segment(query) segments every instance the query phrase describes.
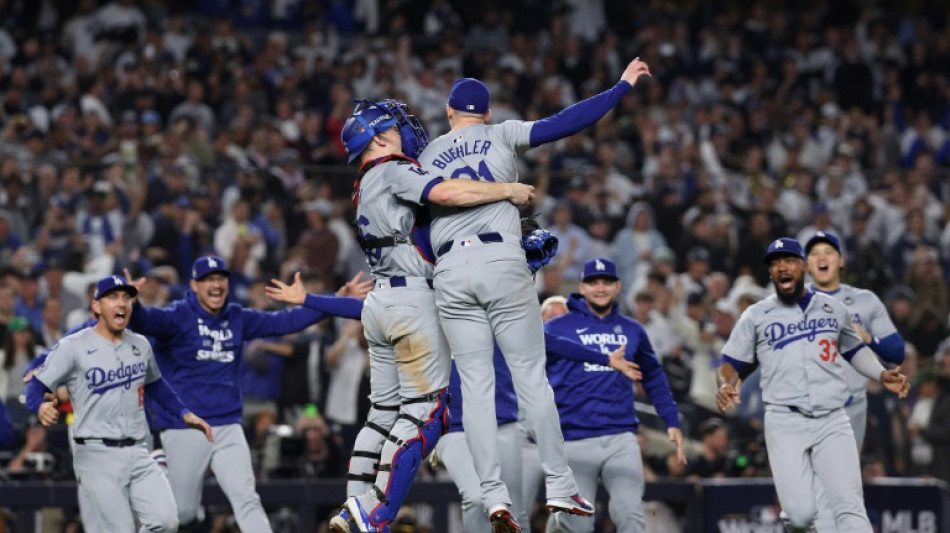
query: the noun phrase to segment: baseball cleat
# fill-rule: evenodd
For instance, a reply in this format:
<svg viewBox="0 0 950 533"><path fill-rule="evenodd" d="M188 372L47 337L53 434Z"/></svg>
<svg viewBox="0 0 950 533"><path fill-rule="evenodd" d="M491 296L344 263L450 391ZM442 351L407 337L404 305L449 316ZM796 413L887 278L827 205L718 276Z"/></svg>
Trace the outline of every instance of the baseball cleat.
<svg viewBox="0 0 950 533"><path fill-rule="evenodd" d="M517 533L523 530L507 507L501 506L497 506L490 513L490 521L493 529L493 533Z"/></svg>
<svg viewBox="0 0 950 533"><path fill-rule="evenodd" d="M359 501L356 497L351 497L346 500L344 506L350 515L350 520L354 526L354 530L363 533L389 533L389 528L387 525L381 526L377 526L371 523L368 513L363 508Z"/></svg>
<svg viewBox="0 0 950 533"><path fill-rule="evenodd" d="M584 516L592 516L595 511L594 506L579 494L575 494L569 497L549 498L546 503L547 509L551 512L564 512L575 515Z"/></svg>
<svg viewBox="0 0 950 533"><path fill-rule="evenodd" d="M329 525L329 531L332 533L357 533L358 531L355 526L350 520L349 511L344 507L339 513L331 518Z"/></svg>

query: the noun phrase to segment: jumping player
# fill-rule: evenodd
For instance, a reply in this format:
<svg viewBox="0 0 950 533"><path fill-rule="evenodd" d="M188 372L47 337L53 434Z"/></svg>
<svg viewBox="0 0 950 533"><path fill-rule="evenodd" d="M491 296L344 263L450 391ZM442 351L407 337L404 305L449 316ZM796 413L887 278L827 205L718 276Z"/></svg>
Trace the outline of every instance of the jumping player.
<svg viewBox="0 0 950 533"><path fill-rule="evenodd" d="M26 389L27 406L37 414L42 424L48 426L58 421L57 398L47 392L65 384L74 410L74 467L79 485L90 488L84 492L88 503L82 511L95 516L84 517L108 531L133 531L136 516L141 524L141 532L176 532L178 525L176 503L167 479L158 465L149 455L145 442L148 432L143 405L143 394L149 394L165 409L178 417L182 426L200 429L201 433L186 429L204 441L213 442L213 431L206 422L188 410L162 377L146 337L126 331L137 290L120 276L110 276L98 281L91 308L98 318L96 325L65 337L50 352L44 364L35 372Z"/></svg>
<svg viewBox="0 0 950 533"><path fill-rule="evenodd" d="M547 360L547 373L555 396L569 462L582 493L595 494L599 478L610 495L609 511L611 519L620 533L644 532L646 527L642 499L644 491L642 460L636 433L639 422L635 411L633 390L628 379L606 367L553 356ZM568 313L547 323L547 333L575 339L584 345L596 347L605 352L629 345L624 357L637 364L644 376L643 386L666 425L669 439L676 445L677 461L686 464L677 407L662 367L641 324L620 314L617 302L621 289L615 262L600 256L584 263L579 292L568 297ZM549 515L548 531L577 533L594 531L594 524L563 512Z"/></svg>
<svg viewBox="0 0 950 533"><path fill-rule="evenodd" d="M481 484L483 501L497 532L521 530L508 508L512 501L500 475L496 420L479 414L494 411L494 367L492 363L495 341L504 353L528 430L536 436L546 476L549 509L590 516L594 507L580 495L564 452L564 446L553 396L544 371L543 331L536 291L521 243L520 218L517 208L503 201L472 209L433 208L432 243L438 257L433 279L439 312L439 318L459 370L465 407L463 411L465 434ZM643 75L650 75L646 64L636 59L629 64L618 83L609 90L571 106L550 117L534 122L510 121L490 126L490 92L483 82L469 78L458 79L450 91L446 111L451 130L431 143L419 159L423 166L457 181L517 183L517 157L528 149L572 135L589 126L613 108Z"/></svg>
<svg viewBox="0 0 950 533"><path fill-rule="evenodd" d="M829 295L843 304L851 314L852 325L863 342L885 361L894 364L901 364L904 359L905 343L890 318L886 308L879 298L872 292L841 283L841 273L845 266L845 261L838 236L827 232L818 232L805 244L805 253L807 258L808 272L812 279L811 290ZM849 396L845 404L845 410L849 418L855 438L859 455L862 449L867 426L867 389L868 379L848 365L843 368L849 391ZM833 514L825 498L821 497L823 490L819 484L816 488L816 499L819 509L815 525L819 533L836 531Z"/></svg>
<svg viewBox="0 0 950 533"><path fill-rule="evenodd" d="M844 409L849 393L844 367L847 361L862 375L877 380L901 398L907 395L910 383L898 368L886 371L872 351L863 344L852 326L852 317L844 305L829 295L805 290L805 254L797 240L783 237L771 243L764 258L777 293L751 306L743 313L724 347L721 363L717 371L719 408L724 412L739 403L738 380L760 363L763 400L766 405L765 430L767 452L778 496L793 531L806 531L815 519L816 507L813 489L816 476L824 488L839 532L871 532L871 527L864 507L859 460L849 419Z"/></svg>
<svg viewBox="0 0 950 533"><path fill-rule="evenodd" d="M428 141L424 129L401 102L387 100L378 103L362 100L343 126L341 140L349 154L349 162L359 161L360 169L353 196L359 237L375 285L363 308L361 320L369 347L371 374L371 411L366 426L358 435L351 465L361 465L369 490L357 494L352 484L340 519L351 521L362 532L388 531L420 466L447 428L447 389L451 356L440 327L432 287L432 256L427 236L427 217L421 207L433 204L463 209L498 201L522 206L533 198L533 187L515 183L488 183L465 180L447 180L423 170L415 160ZM331 525L333 531L347 531L338 519Z"/></svg>
<svg viewBox="0 0 950 533"><path fill-rule="evenodd" d="M271 528L256 491L249 448L242 427L242 402L239 384L239 374L243 342L257 338L283 335L299 331L323 319L325 315L303 307L274 312L255 311L229 302L229 272L223 259L216 256L204 256L193 262L190 290L183 299L161 309L146 307L136 304L128 324L132 330L155 339L158 365L173 387L181 393L185 401L213 426L217 437L212 444L196 438L194 433L186 430L184 424L161 409L155 409L154 423L161 431L162 444L167 456L167 474L178 506L179 520L185 532L197 520L205 474L209 466L230 502L241 531L270 532ZM139 286L146 281L141 277L134 284Z"/></svg>

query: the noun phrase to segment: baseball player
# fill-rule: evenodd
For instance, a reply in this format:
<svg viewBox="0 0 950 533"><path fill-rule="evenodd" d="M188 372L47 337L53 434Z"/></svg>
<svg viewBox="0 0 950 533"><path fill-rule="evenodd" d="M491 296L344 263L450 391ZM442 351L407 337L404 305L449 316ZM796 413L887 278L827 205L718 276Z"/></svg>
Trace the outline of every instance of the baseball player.
<svg viewBox="0 0 950 533"><path fill-rule="evenodd" d="M645 526L642 499L644 488L642 460L636 433L639 422L635 410L633 389L628 378L606 367L553 356L547 360L547 374L554 392L569 462L582 492L595 495L599 477L610 495L610 516L620 533L644 532ZM596 346L604 353L628 345L625 357L638 365L644 375L643 386L666 425L669 438L676 445L677 461L686 464L677 407L663 369L641 323L620 314L617 301L621 288L615 263L607 258L599 257L585 262L578 294L568 297L568 313L547 323L545 330L549 333L574 339L587 346ZM558 512L549 516L548 530L559 532L593 532L593 522Z"/></svg>
<svg viewBox="0 0 950 533"><path fill-rule="evenodd" d="M840 242L836 235L826 232L817 232L805 244L808 272L812 279L811 290L829 295L843 304L850 313L853 327L863 342L876 354L888 363L901 364L904 358L905 343L890 318L886 308L879 298L872 292L841 283L841 271L846 266ZM851 366L845 365L843 369L849 392L845 407L855 437L859 456L862 448L867 426L867 400L866 393L868 378L860 374ZM815 525L819 533L835 531L834 516L823 495L823 488L819 483L816 487L815 495L819 510Z"/></svg>
<svg viewBox="0 0 950 533"><path fill-rule="evenodd" d="M807 531L817 514L813 488L816 476L824 489L839 532L871 532L863 501L859 460L853 432L844 408L850 394L843 366L848 362L862 375L880 382L903 399L909 390L908 380L896 369L886 370L853 329L851 313L841 302L826 294L806 290L804 282L806 264L804 252L797 240L782 237L770 244L764 257L776 294L751 306L743 313L726 343L717 375L719 386L716 403L723 412L739 403L738 382L756 363L760 364L763 401L766 405L765 422L766 447L778 496L793 531Z"/></svg>
<svg viewBox="0 0 950 533"><path fill-rule="evenodd" d="M209 464L232 507L241 531L268 532L272 530L256 492L250 454L242 426L242 403L239 378L243 342L257 338L283 335L299 331L324 318L324 314L303 307L273 312L250 310L229 301L229 272L223 258L206 255L193 262L189 293L162 310L136 304L129 320L130 329L154 339L158 365L172 386L182 394L184 400L215 429L216 438L213 443L200 440L179 421L163 409L154 409L154 423L161 431L162 444L167 456L167 474L178 506L179 520L185 530L196 521L201 500L204 476ZM134 281L136 286L144 284L145 278Z"/></svg>
<svg viewBox="0 0 950 533"><path fill-rule="evenodd" d="M449 432L440 440L436 448L439 458L458 488L462 499L463 520L464 530L468 533L490 533L492 528L485 516L481 496L480 482L464 434L462 420L461 384L457 366L453 363L448 389L453 401L449 404L450 422ZM495 403L501 471L501 478L511 492L513 513L526 528L530 501L522 501L522 465L521 434L518 427L518 406L511 375L501 351L496 346L493 358L496 382L495 393ZM545 332L545 347L549 355L573 360L576 364L618 369L630 379L639 379L640 375L636 364L624 358L624 345L607 354L599 348L595 350L561 336Z"/></svg>
<svg viewBox="0 0 950 533"><path fill-rule="evenodd" d="M497 342L509 366L525 422L537 440L546 476L547 506L552 510L592 516L594 507L579 494L566 458L554 398L544 372L543 330L535 287L522 250L519 211L507 202L498 202L471 209L432 207L431 241L438 256L433 278L440 321L459 370L465 407L463 411L465 434L482 487L482 500L497 531L517 531L521 529L509 509L511 497L500 477L496 419L477 415L494 409L494 386L493 345ZM483 82L469 78L458 79L450 91L446 111L451 130L428 145L419 160L422 165L456 181L517 183L516 157L528 149L577 133L610 111L643 75L650 75L646 64L636 59L630 63L615 87L571 106L554 115L535 122L510 121L490 126L490 92Z"/></svg>
<svg viewBox="0 0 950 533"><path fill-rule="evenodd" d="M107 531L132 531L136 516L143 532L175 532L178 526L177 508L169 483L156 462L151 459L144 441L148 433L143 406L143 395L149 394L168 411L177 415L184 427L199 428L203 433L186 430L213 442L213 431L206 422L188 410L174 391L162 377L147 338L126 330L137 289L120 276L108 276L97 283L91 307L98 318L97 324L66 337L51 350L44 364L35 372L26 389L27 405L47 427L59 419L56 396L47 393L62 385L66 385L74 410L74 467L79 485L90 488L84 492L90 504L84 510L94 522Z"/></svg>
<svg viewBox="0 0 950 533"><path fill-rule="evenodd" d="M343 127L341 137L351 162L359 160L360 168L353 195L359 237L375 286L363 307L361 319L370 351L372 408L365 428L358 435L350 467L351 480L369 482L366 490L357 492L358 485L350 484L344 510L331 525L333 531L348 531L346 519L361 532L387 531L389 523L393 521L424 458L430 453L447 428L447 391L450 363L449 351L439 325L432 285L432 253L428 240L427 211L421 208L430 204L466 208L499 201L523 206L533 198L533 187L514 183L487 183L465 180L446 180L421 168L414 159L428 142L424 129L402 102L387 100L378 103L362 99Z"/></svg>

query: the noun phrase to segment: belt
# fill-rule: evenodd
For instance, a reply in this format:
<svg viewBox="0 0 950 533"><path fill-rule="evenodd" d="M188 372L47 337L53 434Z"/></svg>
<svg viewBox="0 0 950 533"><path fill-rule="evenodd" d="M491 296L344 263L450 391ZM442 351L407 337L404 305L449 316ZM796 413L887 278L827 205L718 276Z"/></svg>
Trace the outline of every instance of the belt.
<svg viewBox="0 0 950 533"><path fill-rule="evenodd" d="M802 410L794 406L781 405L777 404L766 404L766 409L769 410L787 412L799 414L807 418L820 418L813 413L806 411Z"/></svg>
<svg viewBox="0 0 950 533"><path fill-rule="evenodd" d="M853 395L849 396L849 397L844 405L846 407L850 406L853 402L855 398L855 396Z"/></svg>
<svg viewBox="0 0 950 533"><path fill-rule="evenodd" d="M375 279L374 285L376 289L389 288L399 288L403 287L422 288L427 287L432 290L433 286L433 283L431 279L419 277L408 277L396 276L398 277L382 278Z"/></svg>
<svg viewBox="0 0 950 533"><path fill-rule="evenodd" d="M481 242L486 244L491 243L503 242L503 238L501 234L497 232L490 232L488 233L479 234L474 237L479 239ZM440 256L451 251L457 240L451 240L444 243L438 248L437 253ZM471 244L471 239L462 239L458 241L460 246L466 246Z"/></svg>
<svg viewBox="0 0 950 533"><path fill-rule="evenodd" d="M428 393L421 396L416 397L402 400L402 405L435 401L437 401L440 397L443 394L447 391L447 387L439 390Z"/></svg>
<svg viewBox="0 0 950 533"><path fill-rule="evenodd" d="M83 445L87 443L100 443L108 447L127 447L134 446L139 443L139 440L131 438L119 439L95 438L75 438L73 439L76 444Z"/></svg>

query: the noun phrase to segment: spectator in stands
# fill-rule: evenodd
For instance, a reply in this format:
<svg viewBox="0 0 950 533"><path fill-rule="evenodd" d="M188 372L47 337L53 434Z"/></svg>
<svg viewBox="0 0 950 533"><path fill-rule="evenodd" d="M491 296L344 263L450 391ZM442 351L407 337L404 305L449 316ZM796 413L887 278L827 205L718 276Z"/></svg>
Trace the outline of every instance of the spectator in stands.
<svg viewBox="0 0 950 533"><path fill-rule="evenodd" d="M48 298L43 302L42 313L42 323L41 327L37 332L39 343L45 346L54 346L64 335L62 328L64 321L64 317L63 306L59 299L53 298Z"/></svg>
<svg viewBox="0 0 950 533"><path fill-rule="evenodd" d="M0 353L0 398L8 402L20 402L19 397L24 393L24 385L22 377L29 362L45 349L42 345L38 345L27 318L18 315L10 321L8 328L8 334L3 345L3 349Z"/></svg>
<svg viewBox="0 0 950 533"><path fill-rule="evenodd" d="M326 275L333 275L335 268L336 260L339 250L339 243L336 236L328 226L327 222L332 212L332 204L324 199L309 201L302 206L306 216L307 227L301 235L297 244L305 250L308 268L312 271L318 271Z"/></svg>
<svg viewBox="0 0 950 533"><path fill-rule="evenodd" d="M926 474L950 482L950 393L946 386L946 378L935 368L930 367L919 370L914 385L918 387L918 397L913 406L908 423L908 427L911 438L911 455L918 474Z"/></svg>
<svg viewBox="0 0 950 533"><path fill-rule="evenodd" d="M729 430L721 418L709 418L699 425L698 433L702 441L702 449L699 455L690 459L686 468L686 475L692 479L699 480L703 478L726 477L729 436Z"/></svg>
<svg viewBox="0 0 950 533"><path fill-rule="evenodd" d="M71 462L70 457L64 450L60 450L50 447L48 440L48 430L41 425L35 416L31 416L26 425L24 445L10 462L7 468L7 474L19 479L50 479L59 480L68 478L71 474Z"/></svg>
<svg viewBox="0 0 950 533"><path fill-rule="evenodd" d="M35 269L30 269L25 271L21 271L18 277L18 294L16 302L13 309L16 315L26 318L28 320L30 327L33 331L40 331L43 323L42 311L43 307L43 298L40 292L40 287L39 283L40 273Z"/></svg>
<svg viewBox="0 0 950 533"><path fill-rule="evenodd" d="M612 256L618 264L618 269L622 274L621 280L624 291L621 296L621 302L625 299L626 294L635 286L634 281L649 269L653 255L659 248L668 246L663 236L656 228L653 216L653 212L648 203L644 202L636 202L629 210L624 228L618 232L613 242Z"/></svg>

